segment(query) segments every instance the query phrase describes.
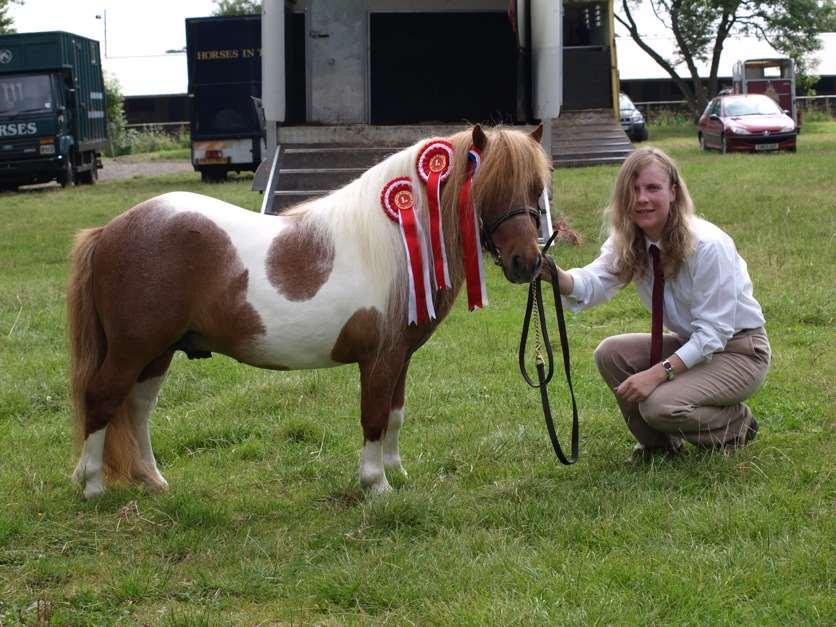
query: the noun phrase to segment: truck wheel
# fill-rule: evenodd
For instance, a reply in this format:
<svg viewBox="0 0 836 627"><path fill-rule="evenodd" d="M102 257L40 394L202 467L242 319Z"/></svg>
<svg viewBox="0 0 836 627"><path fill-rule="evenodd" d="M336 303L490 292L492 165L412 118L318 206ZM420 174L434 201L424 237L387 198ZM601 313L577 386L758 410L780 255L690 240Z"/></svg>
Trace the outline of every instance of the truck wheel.
<svg viewBox="0 0 836 627"><path fill-rule="evenodd" d="M68 155L64 160L64 164L62 172L58 175L57 180L60 185L64 188L74 185L75 179L75 175L71 160Z"/></svg>
<svg viewBox="0 0 836 627"><path fill-rule="evenodd" d="M92 185L96 183L97 177L97 169L94 163L90 170L83 171L78 174L78 183L86 185Z"/></svg>
<svg viewBox="0 0 836 627"><path fill-rule="evenodd" d="M200 170L201 174L201 181L208 183L220 183L226 181L227 177L227 170L222 167L205 167Z"/></svg>

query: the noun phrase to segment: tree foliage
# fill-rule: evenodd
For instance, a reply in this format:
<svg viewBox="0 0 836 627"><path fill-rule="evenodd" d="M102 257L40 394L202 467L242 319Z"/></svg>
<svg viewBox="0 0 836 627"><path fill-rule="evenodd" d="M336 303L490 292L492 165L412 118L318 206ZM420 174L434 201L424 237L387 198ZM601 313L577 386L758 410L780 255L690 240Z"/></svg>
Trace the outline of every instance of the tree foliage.
<svg viewBox="0 0 836 627"><path fill-rule="evenodd" d="M0 33L12 33L16 32L13 19L8 13L12 4L23 4L23 0L0 0Z"/></svg>
<svg viewBox="0 0 836 627"><path fill-rule="evenodd" d="M708 100L718 92L718 71L721 53L727 38L738 36L753 36L767 41L778 51L793 59L800 74L804 74L808 68L810 55L822 45L817 35L833 25L836 10L833 0L622 0L616 18L629 32L632 39L668 73L683 93L694 116L699 117ZM667 58L654 48L643 34L633 14L641 5L649 5L656 17L673 35L675 42L674 58ZM703 84L697 68L697 62L708 62L710 67L707 87ZM691 77L690 81L679 76L674 68L681 63L685 64Z"/></svg>
<svg viewBox="0 0 836 627"><path fill-rule="evenodd" d="M261 4L260 0L214 0L216 7L213 13L214 16L248 15L261 13Z"/></svg>
<svg viewBox="0 0 836 627"><path fill-rule="evenodd" d="M108 156L113 156L121 153L126 142L126 128L127 122L124 110L124 98L118 80L109 73L105 73L104 80L107 125L108 129Z"/></svg>

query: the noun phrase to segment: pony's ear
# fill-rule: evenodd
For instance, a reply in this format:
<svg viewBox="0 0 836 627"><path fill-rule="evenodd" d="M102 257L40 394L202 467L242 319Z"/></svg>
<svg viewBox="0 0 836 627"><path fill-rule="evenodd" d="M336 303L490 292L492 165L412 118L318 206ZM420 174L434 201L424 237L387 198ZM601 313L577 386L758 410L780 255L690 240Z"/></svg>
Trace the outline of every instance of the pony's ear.
<svg viewBox="0 0 836 627"><path fill-rule="evenodd" d="M537 143L541 143L542 138L543 134L543 125L541 122L536 129L530 133L530 137Z"/></svg>
<svg viewBox="0 0 836 627"><path fill-rule="evenodd" d="M476 148L480 151L484 150L485 146L487 145L488 141L487 137L479 124L477 124L473 127L472 134L472 142L475 148Z"/></svg>

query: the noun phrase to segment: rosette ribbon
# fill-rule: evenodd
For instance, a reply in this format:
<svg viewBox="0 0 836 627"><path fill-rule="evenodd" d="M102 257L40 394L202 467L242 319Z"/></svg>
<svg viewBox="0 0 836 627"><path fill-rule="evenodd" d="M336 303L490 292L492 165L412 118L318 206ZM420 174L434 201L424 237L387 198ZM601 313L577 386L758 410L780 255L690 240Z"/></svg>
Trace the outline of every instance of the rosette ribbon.
<svg viewBox="0 0 836 627"><path fill-rule="evenodd" d="M415 211L415 201L410 177L399 177L387 182L381 193L381 203L385 213L391 220L399 225L407 259L409 285L408 316L408 324L423 324L436 317L433 302L428 261L428 254L424 233Z"/></svg>
<svg viewBox="0 0 836 627"><path fill-rule="evenodd" d="M480 162L480 154L478 149L471 147L468 153L468 160L466 177L459 191L458 201L460 230L462 237L463 258L468 300L468 309L471 311L478 308L484 308L488 303L483 262L481 251L479 220L471 196L472 181Z"/></svg>
<svg viewBox="0 0 836 627"><path fill-rule="evenodd" d="M427 196L431 246L435 284L439 289L452 288L444 240L441 210L441 185L448 177L451 169L453 153L453 147L451 143L445 140L431 140L422 147L418 154L416 161L416 166L419 176L425 185Z"/></svg>

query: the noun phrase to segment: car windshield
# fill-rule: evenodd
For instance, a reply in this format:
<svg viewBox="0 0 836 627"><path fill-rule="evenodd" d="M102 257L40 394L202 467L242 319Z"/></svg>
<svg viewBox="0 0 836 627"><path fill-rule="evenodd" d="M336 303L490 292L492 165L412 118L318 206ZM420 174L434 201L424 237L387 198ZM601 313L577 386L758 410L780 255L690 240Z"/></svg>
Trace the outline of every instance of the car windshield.
<svg viewBox="0 0 836 627"><path fill-rule="evenodd" d="M0 78L0 115L14 115L22 113L50 111L53 107L49 75L29 75L27 76L12 76Z"/></svg>
<svg viewBox="0 0 836 627"><path fill-rule="evenodd" d="M733 117L747 115L771 115L782 112L777 104L771 99L767 97L760 97L756 98L745 98L726 101L724 107L726 116Z"/></svg>

